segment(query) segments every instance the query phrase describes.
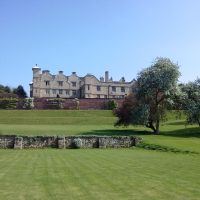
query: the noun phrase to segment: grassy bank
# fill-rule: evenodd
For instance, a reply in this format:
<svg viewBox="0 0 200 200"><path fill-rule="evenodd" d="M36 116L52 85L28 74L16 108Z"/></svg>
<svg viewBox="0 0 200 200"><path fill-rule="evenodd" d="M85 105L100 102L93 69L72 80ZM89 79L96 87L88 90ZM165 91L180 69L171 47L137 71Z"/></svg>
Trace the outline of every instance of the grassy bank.
<svg viewBox="0 0 200 200"><path fill-rule="evenodd" d="M0 110L0 134L6 134L39 135L59 135L92 134L103 134L114 135L125 134L129 135L138 132L139 135L148 130L146 128L142 127L114 128L114 124L117 119L113 115L111 111L101 110L78 111L74 110L73 111L67 110ZM185 128L184 124L183 119L176 120L176 117L173 113L167 116L170 120L167 127L165 126L161 127L162 131L172 131L177 129L177 125L178 124L169 124L172 123L179 123L178 128Z"/></svg>
<svg viewBox="0 0 200 200"><path fill-rule="evenodd" d="M161 124L161 134L158 136L152 135L149 129L139 126L135 127L131 126L126 128L120 127L114 127L114 123L117 119L113 115L111 111L101 110L78 111L74 110L73 111L67 110L35 110L31 111L21 110L0 110L0 134L7 134L30 135L138 135L144 138L145 142L152 144L156 144L160 145L173 147L193 151L200 151L199 147L200 143L199 136L200 138L200 129L196 126L185 126L184 117L178 118L174 112L169 113L167 117L169 120Z"/></svg>

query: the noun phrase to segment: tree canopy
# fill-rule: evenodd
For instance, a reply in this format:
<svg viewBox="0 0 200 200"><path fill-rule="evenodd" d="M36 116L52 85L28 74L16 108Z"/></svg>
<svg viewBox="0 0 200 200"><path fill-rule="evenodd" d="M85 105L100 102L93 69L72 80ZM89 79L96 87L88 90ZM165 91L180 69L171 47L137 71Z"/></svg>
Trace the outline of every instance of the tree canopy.
<svg viewBox="0 0 200 200"><path fill-rule="evenodd" d="M149 128L153 130L154 133L159 134L160 121L163 117L165 113L166 108L169 103L172 103L172 96L176 93L177 89L177 85L178 79L180 75L179 68L178 64L173 63L170 59L160 57L155 60L151 66L143 70L138 74L136 82L135 92L135 96L133 95L129 96L124 102L121 108L116 111L116 115L119 119L115 125L126 125L133 124L137 125L139 124L144 125ZM128 111L129 118L124 118L127 113L128 112L124 112L124 109Z"/></svg>
<svg viewBox="0 0 200 200"><path fill-rule="evenodd" d="M12 97L26 98L27 96L27 95L22 85L20 85L16 88L12 89L11 87L2 85L0 83L0 95L1 99L3 97L7 98Z"/></svg>
<svg viewBox="0 0 200 200"><path fill-rule="evenodd" d="M5 86L0 84L0 93L11 93L11 88L9 86Z"/></svg>
<svg viewBox="0 0 200 200"><path fill-rule="evenodd" d="M22 85L19 85L18 87L13 90L13 93L17 95L18 95L19 98L26 98L27 96L27 95Z"/></svg>
<svg viewBox="0 0 200 200"><path fill-rule="evenodd" d="M198 124L200 127L200 80L198 77L194 82L190 82L184 85L183 84L181 88L182 92L182 100L183 108L185 111L187 118L187 123L190 124Z"/></svg>

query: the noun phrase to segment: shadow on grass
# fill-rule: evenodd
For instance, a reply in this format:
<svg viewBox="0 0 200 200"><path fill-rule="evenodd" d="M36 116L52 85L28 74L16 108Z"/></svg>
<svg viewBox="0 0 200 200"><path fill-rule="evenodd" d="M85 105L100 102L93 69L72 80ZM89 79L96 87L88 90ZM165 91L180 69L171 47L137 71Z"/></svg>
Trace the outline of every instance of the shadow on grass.
<svg viewBox="0 0 200 200"><path fill-rule="evenodd" d="M81 134L84 135L94 135L105 136L103 135L110 136L125 136L136 135L140 136L147 135L153 135L153 134L150 130L148 131L141 130L129 129L123 128L125 129L118 129L112 128L114 129L110 129L94 130L89 132L85 132ZM199 127L195 127L189 128L186 127L186 128L174 130L172 131L166 131L160 132L160 135L164 136L181 137L185 138L194 137L200 138L200 129Z"/></svg>
<svg viewBox="0 0 200 200"><path fill-rule="evenodd" d="M200 138L200 127L194 127L190 128L186 127L186 128L174 130L172 131L161 132L160 136L161 135L165 136L180 137L188 138L191 137L195 137Z"/></svg>
<svg viewBox="0 0 200 200"><path fill-rule="evenodd" d="M81 134L84 135L93 135L106 136L104 135L109 136L123 136L138 135L150 135L153 133L146 131L140 131L132 129L131 130L129 129L124 128L123 130L121 129L116 129L112 128L114 129L106 129L98 130L94 130L90 132L85 132Z"/></svg>
<svg viewBox="0 0 200 200"><path fill-rule="evenodd" d="M150 144L143 142L141 144L140 142L137 146L137 147L148 150L154 150L164 152L180 153L189 154L189 153L194 154L199 154L199 152L192 151L186 150L182 150L174 147L164 146L165 145Z"/></svg>

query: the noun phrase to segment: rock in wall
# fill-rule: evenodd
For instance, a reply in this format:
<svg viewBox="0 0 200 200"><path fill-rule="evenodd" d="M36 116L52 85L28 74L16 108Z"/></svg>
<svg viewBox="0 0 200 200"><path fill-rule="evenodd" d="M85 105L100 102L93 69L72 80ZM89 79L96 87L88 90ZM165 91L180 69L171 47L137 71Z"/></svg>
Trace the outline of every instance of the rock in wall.
<svg viewBox="0 0 200 200"><path fill-rule="evenodd" d="M14 135L0 135L0 148L14 148L15 135L14 137Z"/></svg>

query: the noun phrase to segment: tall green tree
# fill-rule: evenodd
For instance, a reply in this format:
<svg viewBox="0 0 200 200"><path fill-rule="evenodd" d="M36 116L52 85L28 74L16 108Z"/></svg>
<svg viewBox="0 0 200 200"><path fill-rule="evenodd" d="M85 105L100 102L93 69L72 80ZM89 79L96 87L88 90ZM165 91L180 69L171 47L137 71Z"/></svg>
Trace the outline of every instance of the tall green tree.
<svg viewBox="0 0 200 200"><path fill-rule="evenodd" d="M7 93L11 93L11 88L8 86L4 86L0 84L0 92L2 93L3 92Z"/></svg>
<svg viewBox="0 0 200 200"><path fill-rule="evenodd" d="M19 85L18 87L13 90L13 93L17 95L18 95L19 98L26 98L27 96L27 95L22 85Z"/></svg>
<svg viewBox="0 0 200 200"><path fill-rule="evenodd" d="M183 108L185 111L187 118L187 123L190 124L198 124L200 127L200 80L198 77L194 82L190 82L184 85L182 85L183 98L182 100Z"/></svg>
<svg viewBox="0 0 200 200"><path fill-rule="evenodd" d="M0 84L0 93L4 92L4 86Z"/></svg>
<svg viewBox="0 0 200 200"><path fill-rule="evenodd" d="M127 125L132 124L139 125L144 125L149 128L152 129L155 134L159 134L160 130L160 122L162 119L164 117L167 105L172 104L172 96L176 93L177 89L177 85L178 79L180 75L179 68L178 64L173 63L170 59L161 57L156 59L151 66L143 70L138 74L137 78L137 82L135 90L135 99L134 104L130 104L129 111L130 115L129 116L129 122L122 121L124 113L123 111L125 104L121 105L123 106L115 112L119 119L116 125ZM133 96L127 98L134 98ZM128 101L133 101L132 99Z"/></svg>
<svg viewBox="0 0 200 200"><path fill-rule="evenodd" d="M10 93L11 93L11 88L9 86L5 86L4 89L5 92Z"/></svg>

